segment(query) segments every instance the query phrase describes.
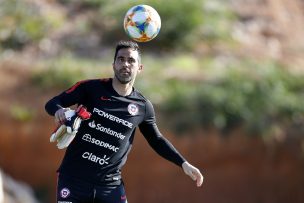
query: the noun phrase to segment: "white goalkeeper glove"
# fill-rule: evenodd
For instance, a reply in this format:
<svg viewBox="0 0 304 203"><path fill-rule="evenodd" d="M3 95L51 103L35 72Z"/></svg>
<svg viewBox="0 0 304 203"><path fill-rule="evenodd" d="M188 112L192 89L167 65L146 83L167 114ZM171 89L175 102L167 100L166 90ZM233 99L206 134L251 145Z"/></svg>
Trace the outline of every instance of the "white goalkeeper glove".
<svg viewBox="0 0 304 203"><path fill-rule="evenodd" d="M70 109L64 112L66 119L65 123L61 125L60 125L55 129L50 138L50 142L54 142L57 141L57 145L58 149L63 149L69 146L69 145L73 140L74 139L82 121L83 120L89 119L91 115L92 114L88 112L86 108L81 105L77 108L76 112L75 110Z"/></svg>

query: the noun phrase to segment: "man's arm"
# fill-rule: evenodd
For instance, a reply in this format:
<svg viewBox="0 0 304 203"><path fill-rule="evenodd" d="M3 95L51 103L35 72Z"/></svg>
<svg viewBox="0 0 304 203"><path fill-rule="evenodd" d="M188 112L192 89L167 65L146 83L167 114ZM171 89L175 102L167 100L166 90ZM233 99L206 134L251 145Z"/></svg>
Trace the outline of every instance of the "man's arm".
<svg viewBox="0 0 304 203"><path fill-rule="evenodd" d="M54 97L46 103L45 108L45 109L49 115L54 116L55 116L55 122L63 124L66 120L65 113L70 108L66 108L76 104L82 104L85 97L85 90L84 83L87 81L80 81L67 90L58 95Z"/></svg>
<svg viewBox="0 0 304 203"><path fill-rule="evenodd" d="M170 161L183 168L184 172L188 175L195 181L196 181L198 187L202 185L203 180L203 176L202 175L198 169L187 162L186 160L175 148L160 132L156 124L156 122L154 110L152 104L148 101L147 100L146 109L146 115L145 119L139 126L139 128L142 133L149 144L159 155Z"/></svg>
<svg viewBox="0 0 304 203"><path fill-rule="evenodd" d="M62 149L68 147L75 137L79 127L82 120L89 118L90 113L85 110L87 109L81 105L85 102L86 95L85 86L85 80L77 83L69 89L54 97L46 103L45 108L48 113L49 114L55 117L55 122L58 126L57 127L52 134L50 138L50 142L54 142L57 141L57 148ZM76 111L65 107L69 107L75 104L81 104ZM88 114L83 114L84 111Z"/></svg>

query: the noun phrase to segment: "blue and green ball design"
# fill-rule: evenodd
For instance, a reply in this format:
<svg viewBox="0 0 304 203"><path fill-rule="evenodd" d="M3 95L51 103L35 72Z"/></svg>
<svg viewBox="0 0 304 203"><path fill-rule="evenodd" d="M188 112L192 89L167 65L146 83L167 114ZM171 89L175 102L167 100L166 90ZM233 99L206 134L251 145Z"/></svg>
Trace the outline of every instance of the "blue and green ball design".
<svg viewBox="0 0 304 203"><path fill-rule="evenodd" d="M128 11L125 16L124 21L124 29L128 36L134 40L140 42L146 42L151 40L155 38L158 34L160 30L161 26L161 20L159 15L155 9L150 6L146 5L137 5L128 10Z"/></svg>

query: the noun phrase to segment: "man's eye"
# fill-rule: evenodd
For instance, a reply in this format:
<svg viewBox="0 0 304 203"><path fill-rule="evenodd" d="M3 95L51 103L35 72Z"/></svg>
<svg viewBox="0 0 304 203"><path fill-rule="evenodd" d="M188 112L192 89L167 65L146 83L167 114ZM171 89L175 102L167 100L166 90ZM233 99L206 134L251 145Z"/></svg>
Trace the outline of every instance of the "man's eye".
<svg viewBox="0 0 304 203"><path fill-rule="evenodd" d="M133 59L129 59L129 63L135 63L135 60Z"/></svg>

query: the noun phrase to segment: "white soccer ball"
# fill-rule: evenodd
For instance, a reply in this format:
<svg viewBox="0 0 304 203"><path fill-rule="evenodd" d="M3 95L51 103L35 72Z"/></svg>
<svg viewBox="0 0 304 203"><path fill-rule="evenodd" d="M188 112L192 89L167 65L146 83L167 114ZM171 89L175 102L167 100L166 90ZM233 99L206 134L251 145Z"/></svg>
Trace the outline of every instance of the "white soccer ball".
<svg viewBox="0 0 304 203"><path fill-rule="evenodd" d="M128 36L132 38L134 40L140 42L146 42L151 40L157 36L160 30L161 26L161 20L159 15L155 9L150 6L146 5L137 5L128 10L125 16L124 21L124 29Z"/></svg>

